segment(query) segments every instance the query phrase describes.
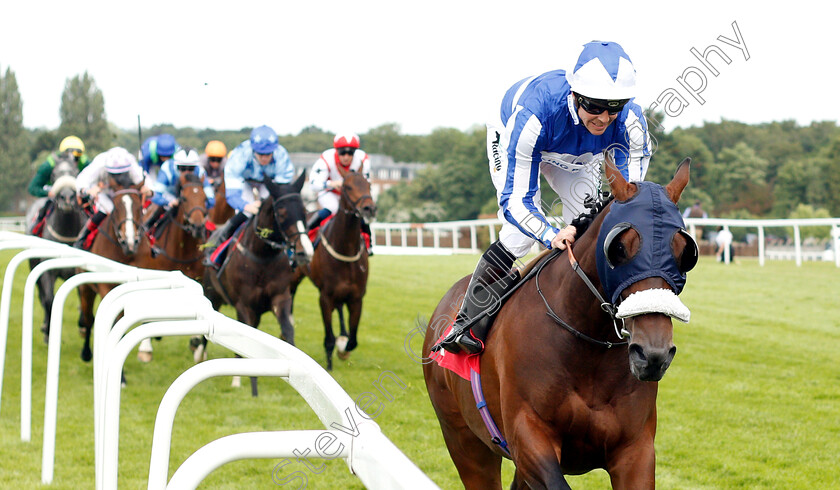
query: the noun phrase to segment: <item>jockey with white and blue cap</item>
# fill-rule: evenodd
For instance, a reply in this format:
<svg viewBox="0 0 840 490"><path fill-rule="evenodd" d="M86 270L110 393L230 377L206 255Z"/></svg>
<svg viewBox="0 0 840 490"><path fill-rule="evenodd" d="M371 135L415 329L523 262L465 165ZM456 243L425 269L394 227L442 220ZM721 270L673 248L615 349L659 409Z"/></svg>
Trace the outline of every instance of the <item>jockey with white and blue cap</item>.
<svg viewBox="0 0 840 490"><path fill-rule="evenodd" d="M537 241L547 248L565 249L565 242L573 243L577 229L572 226L558 226L547 219L544 210L553 208L556 203L542 203L540 189L540 175L544 176L563 204L561 223L568 223L584 211L583 203L586 196L596 196L600 189L601 166L605 149L611 151L617 166L628 181L644 180L651 154L651 144L642 108L632 101L635 94L636 72L631 60L622 47L614 42L593 41L584 45L573 69L552 71L520 80L507 91L502 100L499 121L488 123L487 141L490 171L500 208L498 214L504 222L498 238L482 256L471 279L466 296L450 333L432 350L482 352L489 322L483 322L468 328L471 319L498 305L492 299L501 295L516 279L509 273L514 261L524 256Z"/></svg>

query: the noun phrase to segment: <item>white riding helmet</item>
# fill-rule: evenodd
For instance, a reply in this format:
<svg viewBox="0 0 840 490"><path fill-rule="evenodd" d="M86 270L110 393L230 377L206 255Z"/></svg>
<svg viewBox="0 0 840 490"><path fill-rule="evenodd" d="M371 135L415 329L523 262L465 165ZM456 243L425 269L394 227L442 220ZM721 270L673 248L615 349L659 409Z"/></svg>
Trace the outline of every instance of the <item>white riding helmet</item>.
<svg viewBox="0 0 840 490"><path fill-rule="evenodd" d="M135 157L125 149L121 147L114 147L106 152L104 156L105 160L105 168L108 173L117 174L128 172L133 165L138 165Z"/></svg>
<svg viewBox="0 0 840 490"><path fill-rule="evenodd" d="M593 41L585 44L574 68L566 72L566 78L572 91L589 98L610 100L629 99L635 97L636 72L631 60L620 45L614 42Z"/></svg>
<svg viewBox="0 0 840 490"><path fill-rule="evenodd" d="M200 159L198 152L192 148L184 148L176 151L173 157L174 164L178 167L195 167L199 165Z"/></svg>

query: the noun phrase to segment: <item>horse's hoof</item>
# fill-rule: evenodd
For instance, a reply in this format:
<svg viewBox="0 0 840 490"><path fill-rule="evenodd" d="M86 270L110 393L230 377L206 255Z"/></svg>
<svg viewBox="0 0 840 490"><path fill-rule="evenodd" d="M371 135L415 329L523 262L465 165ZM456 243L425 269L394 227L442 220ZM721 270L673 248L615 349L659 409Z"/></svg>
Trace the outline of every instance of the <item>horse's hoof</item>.
<svg viewBox="0 0 840 490"><path fill-rule="evenodd" d="M92 359L92 354L91 349L87 348L82 350L81 355L81 359L85 362L90 362Z"/></svg>
<svg viewBox="0 0 840 490"><path fill-rule="evenodd" d="M335 345L339 353L340 352L344 352L350 339L346 336L341 336L337 337L336 342L335 340Z"/></svg>
<svg viewBox="0 0 840 490"><path fill-rule="evenodd" d="M48 345L49 343L49 334L46 334L45 332L43 339L44 339L44 343Z"/></svg>
<svg viewBox="0 0 840 490"><path fill-rule="evenodd" d="M231 387L234 388L240 388L241 386L241 380L240 376L235 376L232 378L232 382Z"/></svg>
<svg viewBox="0 0 840 490"><path fill-rule="evenodd" d="M148 363L152 361L152 357L153 357L152 353L150 352L139 351L137 355L138 360L144 363Z"/></svg>
<svg viewBox="0 0 840 490"><path fill-rule="evenodd" d="M345 351L339 350L336 354L339 359L343 361L344 361L348 360L350 356L350 352L349 351Z"/></svg>

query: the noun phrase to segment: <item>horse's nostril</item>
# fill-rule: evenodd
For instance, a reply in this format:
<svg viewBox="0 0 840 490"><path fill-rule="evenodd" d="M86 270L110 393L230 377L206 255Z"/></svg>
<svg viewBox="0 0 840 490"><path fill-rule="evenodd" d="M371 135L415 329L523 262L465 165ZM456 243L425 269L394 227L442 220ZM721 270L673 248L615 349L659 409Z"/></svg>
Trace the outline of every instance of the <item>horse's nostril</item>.
<svg viewBox="0 0 840 490"><path fill-rule="evenodd" d="M637 344L631 344L628 349L631 357L634 357L641 361L645 361L646 357L643 350L641 346Z"/></svg>

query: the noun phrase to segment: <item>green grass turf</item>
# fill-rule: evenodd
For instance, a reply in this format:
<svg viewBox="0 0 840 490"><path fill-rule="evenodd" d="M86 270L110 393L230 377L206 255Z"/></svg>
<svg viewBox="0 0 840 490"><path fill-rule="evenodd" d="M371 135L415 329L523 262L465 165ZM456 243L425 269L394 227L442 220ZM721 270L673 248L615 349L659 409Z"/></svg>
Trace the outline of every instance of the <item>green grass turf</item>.
<svg viewBox="0 0 840 490"><path fill-rule="evenodd" d="M705 258L690 275L682 300L693 310L690 326L674 322L678 355L659 387L657 445L657 485L665 489L776 488L840 488L836 462L840 451L840 316L837 299L840 271L831 264L770 262L763 268L745 258L728 267ZM376 419L385 434L442 488L461 488L426 394L421 367L404 352L404 342L420 316L427 318L448 286L473 269L477 256L429 257L396 257L377 255L371 259L371 273L359 337L360 345L347 362L335 360L334 377L352 398L376 391L374 384L385 371L395 374L405 385L405 389L384 380L394 399L378 398L382 404ZM169 474L198 447L227 434L256 430L319 429L323 426L295 391L280 379L260 378L260 398L252 399L247 380L236 390L227 377L205 381L189 394L177 413ZM142 365L132 354L125 368L129 384L121 396L120 488L146 488L152 430L157 407L168 385L192 363L186 338L171 337L155 343L155 361ZM20 307L25 274L20 270L15 285L0 416L0 488L40 488L40 478L46 350L39 333L34 343L32 443L20 442ZM75 326L76 295L66 307L62 352L55 480L51 488L93 488L92 367L78 359L81 342ZM282 460L255 460L230 463L212 473L200 488L275 488L271 473L279 480L298 471L307 477L307 488L363 488L343 462L311 459L312 469L297 461L278 467ZM296 300L297 346L324 366L323 335L315 288L305 281ZM567 478L573 488L610 488L606 472ZM266 314L260 327L273 335L280 334L276 320ZM211 344L210 357L230 357L230 352ZM512 479L512 464L503 465L505 483ZM13 252L3 252L0 261L5 266ZM36 308L36 331L43 315ZM222 311L235 318L233 310L226 306ZM412 345L419 350L419 336Z"/></svg>

